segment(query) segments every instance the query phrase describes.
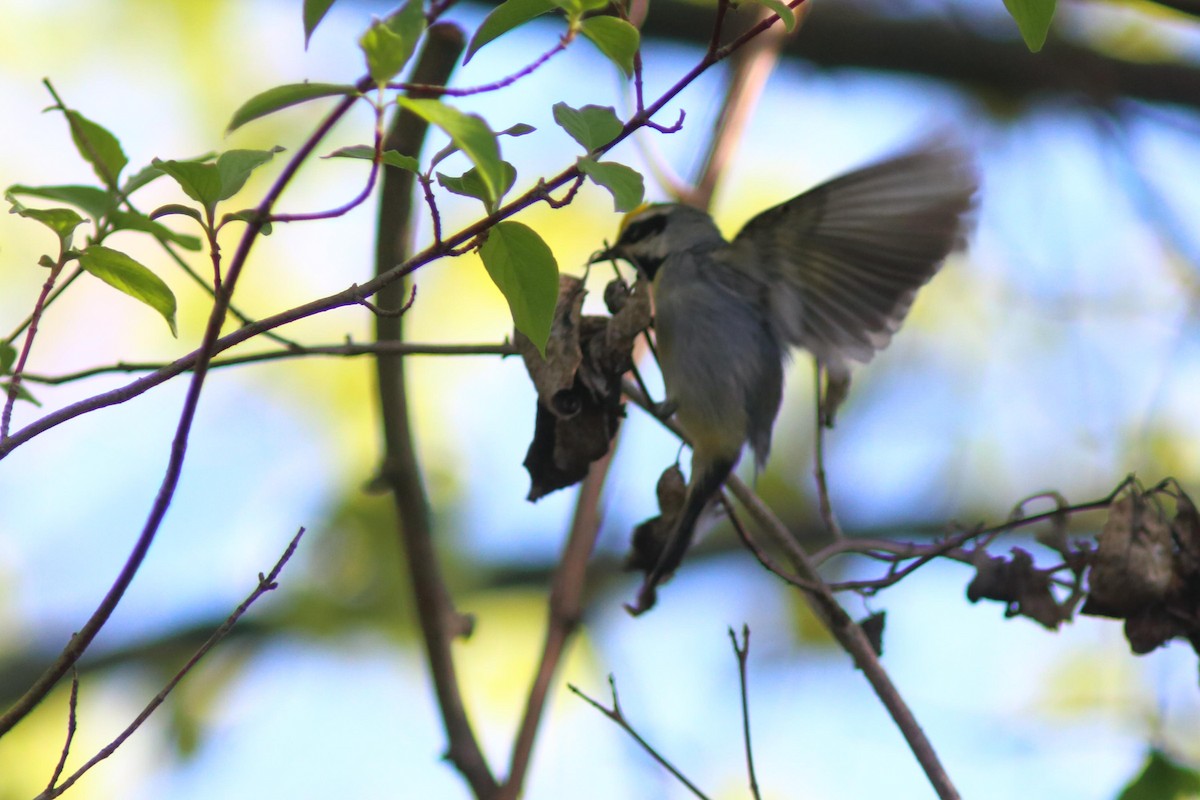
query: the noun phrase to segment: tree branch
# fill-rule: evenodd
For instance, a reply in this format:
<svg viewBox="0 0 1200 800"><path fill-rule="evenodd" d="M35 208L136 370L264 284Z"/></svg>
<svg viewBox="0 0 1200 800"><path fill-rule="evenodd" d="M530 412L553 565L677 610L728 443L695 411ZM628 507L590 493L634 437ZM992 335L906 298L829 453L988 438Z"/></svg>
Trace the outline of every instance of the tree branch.
<svg viewBox="0 0 1200 800"><path fill-rule="evenodd" d="M376 361L384 456L381 477L391 491L397 515L397 533L414 596L416 611L438 704L449 744L446 756L465 778L477 798L491 798L498 786L476 739L462 699L450 643L470 627L455 610L434 545L430 511L415 450L406 390L403 357L380 355ZM388 275L395 264L408 261L414 218L414 180L411 172L384 166L380 198L375 263L376 276ZM443 84L448 79L465 44L461 29L445 22L431 27L414 71L414 81L423 84ZM427 122L400 108L393 117L383 148L417 157L426 138ZM405 279L385 285L378 295L378 305L384 310L402 308L409 293ZM402 316L376 315L376 337L379 342L400 342L403 337Z"/></svg>
<svg viewBox="0 0 1200 800"><path fill-rule="evenodd" d="M516 800L520 795L551 682L563 655L567 642L577 626L582 613L582 601L586 580L586 569L598 535L600 523L598 511L600 496L611 461L613 452L612 448L603 458L592 463L580 488L570 532L552 582L548 604L548 618L543 651L514 744L508 777L497 800Z"/></svg>

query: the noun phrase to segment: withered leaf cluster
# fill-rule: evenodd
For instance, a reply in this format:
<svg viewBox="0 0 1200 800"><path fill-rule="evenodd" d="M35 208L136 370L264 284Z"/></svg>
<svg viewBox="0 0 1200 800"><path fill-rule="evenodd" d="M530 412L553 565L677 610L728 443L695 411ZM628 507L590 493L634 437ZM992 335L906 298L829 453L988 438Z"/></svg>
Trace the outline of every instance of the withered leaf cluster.
<svg viewBox="0 0 1200 800"><path fill-rule="evenodd" d="M1132 480L1108 507L1108 516L1094 546L1085 542L1068 543L1065 533L1065 515L1057 519L1054 535L1039 539L1064 557L1064 564L1040 569L1029 552L1014 547L1009 557L994 557L980 547L973 556L976 573L967 590L969 600L991 599L1005 603L1007 616L1026 616L1053 630L1071 618L1081 599L1080 613L1124 620L1125 634L1133 653L1146 654L1175 638L1187 639L1200 654L1200 516L1190 498L1171 478L1148 490ZM1055 590L1055 578L1064 570L1073 575L1068 596L1061 600ZM1169 514L1166 506L1173 501L1174 513Z"/></svg>
<svg viewBox="0 0 1200 800"><path fill-rule="evenodd" d="M1088 577L1089 594L1080 613L1124 619L1126 637L1134 653L1148 653L1176 637L1187 639L1200 654L1200 517L1191 499L1171 480L1148 492L1133 486L1112 503L1096 549L1091 555ZM1175 514L1169 518L1163 503L1167 497L1174 497Z"/></svg>
<svg viewBox="0 0 1200 800"><path fill-rule="evenodd" d="M968 586L967 595L971 602L987 599L1005 603L1005 616L1025 616L1052 630L1056 630L1061 623L1069 619L1077 601L1076 595L1061 603L1052 590L1052 576L1055 570L1037 568L1031 553L1015 546L1008 557L991 556L981 548L974 552L973 562L977 572Z"/></svg>
<svg viewBox="0 0 1200 800"><path fill-rule="evenodd" d="M650 325L651 311L647 288L639 282L632 289L618 278L608 284L605 291L605 301L611 316L581 314L585 292L582 279L562 274L559 285L559 296L544 359L527 337L518 332L513 337L538 393L535 432L523 464L531 476L530 502L582 480L590 464L607 453L623 413L620 388L621 376L633 367L633 347L636 336Z"/></svg>

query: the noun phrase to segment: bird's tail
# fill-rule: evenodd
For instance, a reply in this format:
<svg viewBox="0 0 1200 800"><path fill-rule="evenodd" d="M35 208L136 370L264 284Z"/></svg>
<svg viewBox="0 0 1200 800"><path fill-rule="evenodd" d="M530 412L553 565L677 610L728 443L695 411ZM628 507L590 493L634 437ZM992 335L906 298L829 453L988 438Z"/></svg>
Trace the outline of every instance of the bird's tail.
<svg viewBox="0 0 1200 800"><path fill-rule="evenodd" d="M707 505L720 489L736 464L737 459L715 459L705 462L693 457L693 473L681 513L653 569L648 573L638 594L636 605L627 607L634 614L640 614L653 606L656 600L656 586L678 568L693 538L696 524Z"/></svg>

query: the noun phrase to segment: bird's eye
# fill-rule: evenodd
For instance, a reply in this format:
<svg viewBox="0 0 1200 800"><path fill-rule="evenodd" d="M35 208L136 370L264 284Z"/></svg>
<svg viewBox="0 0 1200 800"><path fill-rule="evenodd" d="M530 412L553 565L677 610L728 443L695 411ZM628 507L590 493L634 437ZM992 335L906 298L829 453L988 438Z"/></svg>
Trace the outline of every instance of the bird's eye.
<svg viewBox="0 0 1200 800"><path fill-rule="evenodd" d="M641 241L660 234L664 229L667 223L665 215L659 214L631 223L624 231L620 237L620 243L627 245Z"/></svg>

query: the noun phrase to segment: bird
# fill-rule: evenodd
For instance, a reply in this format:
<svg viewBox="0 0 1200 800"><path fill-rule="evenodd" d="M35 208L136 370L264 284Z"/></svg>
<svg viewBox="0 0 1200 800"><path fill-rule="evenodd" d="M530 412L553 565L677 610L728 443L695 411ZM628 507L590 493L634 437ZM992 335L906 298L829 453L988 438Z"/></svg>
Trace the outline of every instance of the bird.
<svg viewBox="0 0 1200 800"><path fill-rule="evenodd" d="M623 259L652 285L657 353L667 396L659 410L674 414L692 446L692 467L681 512L630 611L638 614L654 605L656 585L678 568L692 540L697 521L749 446L760 470L767 462L774 423L782 401L785 363L793 346L809 351L826 374L828 385L824 424L832 425L832 395L848 388L851 362L865 363L888 344L907 315L918 289L931 279L951 252L965 245L979 186L972 152L956 136L939 133L880 160L830 180L752 218L730 242L726 240L709 214L681 203L648 204L626 215L615 243L596 254L591 261Z"/></svg>

